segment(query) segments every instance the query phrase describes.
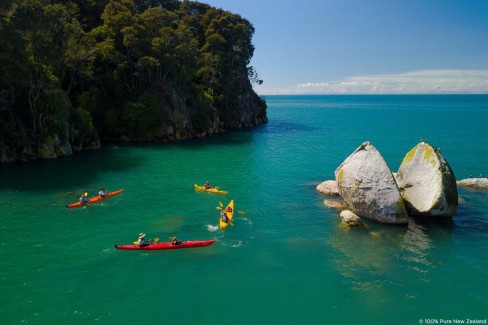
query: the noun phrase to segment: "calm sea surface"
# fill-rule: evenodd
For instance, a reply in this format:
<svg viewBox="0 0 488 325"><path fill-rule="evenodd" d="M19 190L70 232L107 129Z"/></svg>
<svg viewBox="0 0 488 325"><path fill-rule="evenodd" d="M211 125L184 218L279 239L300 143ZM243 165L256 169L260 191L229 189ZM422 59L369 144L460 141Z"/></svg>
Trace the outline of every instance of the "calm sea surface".
<svg viewBox="0 0 488 325"><path fill-rule="evenodd" d="M389 226L368 222L369 228L348 230L341 226L338 211L326 207L323 202L327 197L315 191L317 183L334 178L334 169L364 141L370 141L382 154L392 171L396 172L405 154L423 138L440 149L458 178L488 176L488 96L267 96L269 123L258 128L176 143L139 145L107 144L100 151L84 153L61 159L0 166L0 324L169 324L352 324L356 323L399 324L439 323L444 320L488 319L488 192L459 188L460 206L452 222L430 222L413 219L408 227ZM217 239L216 244L206 248L148 252L115 250L113 244L132 243L141 231L164 242L174 235L181 239ZM83 191L95 196L101 186L111 190L123 188L125 193L95 205L67 210L65 205L76 201ZM233 226L223 232L217 229L219 201L225 204L234 198L237 211ZM193 191L193 184L208 181L230 192L224 196Z"/></svg>

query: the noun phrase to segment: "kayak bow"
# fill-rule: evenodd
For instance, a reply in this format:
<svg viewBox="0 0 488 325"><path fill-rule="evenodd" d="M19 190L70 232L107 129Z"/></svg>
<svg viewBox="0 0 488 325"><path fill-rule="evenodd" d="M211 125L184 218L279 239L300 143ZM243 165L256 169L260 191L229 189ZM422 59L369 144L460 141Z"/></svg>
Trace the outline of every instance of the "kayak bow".
<svg viewBox="0 0 488 325"><path fill-rule="evenodd" d="M195 184L194 185L195 190L205 191L208 192L213 193L220 194L224 195L228 193L227 191L218 190L217 188L211 188L207 189L203 186L202 186Z"/></svg>
<svg viewBox="0 0 488 325"><path fill-rule="evenodd" d="M115 249L130 250L163 250L176 249L191 248L206 247L212 245L216 240L196 240L194 241L184 241L179 244L175 245L171 242L157 243L152 243L146 246L134 245L136 244L115 245Z"/></svg>
<svg viewBox="0 0 488 325"><path fill-rule="evenodd" d="M91 198L85 203L78 202L67 205L66 204L66 208L73 208L82 206L95 203L109 198L113 196L117 195L123 192L123 189L121 189L116 191L110 192L108 192L106 196L102 197L103 196L96 196Z"/></svg>

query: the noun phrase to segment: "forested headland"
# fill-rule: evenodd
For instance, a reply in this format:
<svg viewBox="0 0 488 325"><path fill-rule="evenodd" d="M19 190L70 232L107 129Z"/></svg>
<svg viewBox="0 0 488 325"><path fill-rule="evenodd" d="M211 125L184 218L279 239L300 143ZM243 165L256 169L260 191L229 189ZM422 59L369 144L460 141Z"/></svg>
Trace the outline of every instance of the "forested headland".
<svg viewBox="0 0 488 325"><path fill-rule="evenodd" d="M0 163L66 156L81 150L100 148L100 142L106 140L141 141L166 141L205 136L231 129L253 126L267 122L266 103L252 90L252 83L262 83L253 67L249 66L254 50L251 40L255 30L250 22L240 16L199 2L170 0L1 0L0 8Z"/></svg>

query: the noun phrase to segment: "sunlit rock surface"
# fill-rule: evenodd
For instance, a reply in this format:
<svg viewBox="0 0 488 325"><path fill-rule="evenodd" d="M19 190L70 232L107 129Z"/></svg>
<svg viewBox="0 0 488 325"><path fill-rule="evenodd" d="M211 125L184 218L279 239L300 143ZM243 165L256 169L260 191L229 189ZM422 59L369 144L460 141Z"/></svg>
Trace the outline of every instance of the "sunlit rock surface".
<svg viewBox="0 0 488 325"><path fill-rule="evenodd" d="M425 141L422 141L406 154L396 175L397 182L408 212L411 215L447 217L452 217L456 212L458 204L458 196L455 176L449 165L440 152Z"/></svg>
<svg viewBox="0 0 488 325"><path fill-rule="evenodd" d="M470 178L457 181L457 185L460 186L466 187L481 188L488 189L488 177L486 178L474 178L470 177Z"/></svg>
<svg viewBox="0 0 488 325"><path fill-rule="evenodd" d="M341 220L348 226L351 227L367 227L357 215L353 212L349 210L345 210L340 213Z"/></svg>
<svg viewBox="0 0 488 325"><path fill-rule="evenodd" d="M328 180L319 184L316 188L317 191L323 194L330 195L339 195L337 184L335 180Z"/></svg>
<svg viewBox="0 0 488 325"><path fill-rule="evenodd" d="M353 212L355 212L358 216L374 220L379 222L393 224L406 224L408 221L408 216L396 182L390 170L382 156L375 147L368 142L365 142L350 155L335 171L335 175L340 195Z"/></svg>

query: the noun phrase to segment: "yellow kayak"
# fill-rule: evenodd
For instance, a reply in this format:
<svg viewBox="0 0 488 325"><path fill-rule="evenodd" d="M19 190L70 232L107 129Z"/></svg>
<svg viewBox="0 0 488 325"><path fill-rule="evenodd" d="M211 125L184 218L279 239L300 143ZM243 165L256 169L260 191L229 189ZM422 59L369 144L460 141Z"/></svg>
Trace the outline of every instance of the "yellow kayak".
<svg viewBox="0 0 488 325"><path fill-rule="evenodd" d="M220 194L224 195L228 193L227 191L218 190L217 188L211 188L207 189L203 186L202 186L195 184L194 185L195 190L205 191L208 192L213 193Z"/></svg>
<svg viewBox="0 0 488 325"><path fill-rule="evenodd" d="M230 202L223 211L227 214L228 219L229 219L227 223L222 220L222 218L220 218L220 229L223 230L230 224L232 224L232 221L234 213L234 200L231 200Z"/></svg>

